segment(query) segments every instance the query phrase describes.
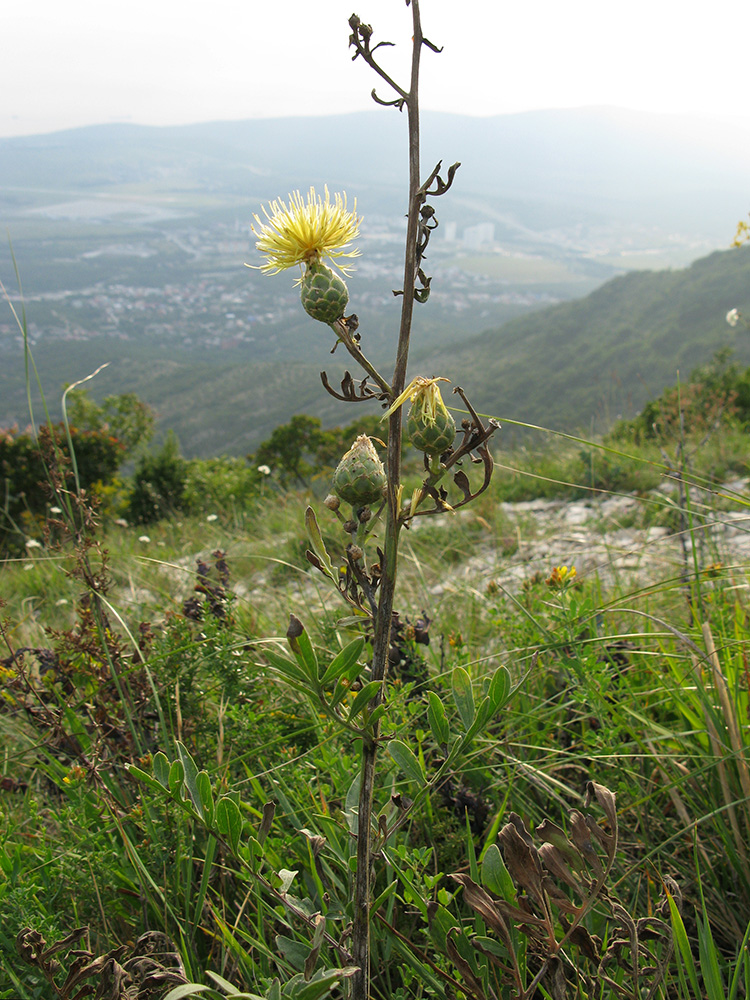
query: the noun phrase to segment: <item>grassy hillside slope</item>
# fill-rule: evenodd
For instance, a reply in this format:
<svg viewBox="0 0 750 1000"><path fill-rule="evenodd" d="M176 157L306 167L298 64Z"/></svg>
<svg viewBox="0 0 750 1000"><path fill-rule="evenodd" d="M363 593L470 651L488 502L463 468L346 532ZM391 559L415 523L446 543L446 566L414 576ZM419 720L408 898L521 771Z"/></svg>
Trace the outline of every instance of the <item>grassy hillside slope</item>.
<svg viewBox="0 0 750 1000"><path fill-rule="evenodd" d="M423 374L443 374L469 389L477 406L494 415L567 430L585 429L603 431L617 416L630 416L667 386L708 360L722 346L730 346L741 363L750 363L750 332L741 326L733 329L726 324L726 312L733 306L750 313L750 248L714 253L679 271L633 272L611 280L587 297L512 320L453 351L442 351L419 359Z"/></svg>

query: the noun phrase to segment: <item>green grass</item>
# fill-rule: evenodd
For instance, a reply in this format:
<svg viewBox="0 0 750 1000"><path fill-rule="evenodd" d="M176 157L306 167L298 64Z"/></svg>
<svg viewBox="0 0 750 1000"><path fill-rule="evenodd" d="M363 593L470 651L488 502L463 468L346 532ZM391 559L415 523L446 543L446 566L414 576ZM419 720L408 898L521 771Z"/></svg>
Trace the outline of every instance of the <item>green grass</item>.
<svg viewBox="0 0 750 1000"><path fill-rule="evenodd" d="M284 680L263 650L283 650L290 611L302 620L324 664L356 634L340 621L347 612L304 558L304 509L312 501L333 560L340 542L337 524L310 492L279 491L271 479L255 501L217 503L230 468L203 466L205 507L147 527L107 525L103 541L108 551L107 635L88 625L72 550L35 549L3 566L5 650L56 649L59 660L50 672L33 652L5 664L0 803L0 968L19 997L45 997L41 970L20 963L12 940L23 927L35 927L51 942L86 923L92 955L133 944L145 929L166 932L192 983L217 972L238 988L266 992L274 975L290 981L310 949L311 928L272 895L281 872L295 872L289 892L303 909L324 907L331 941L337 940L348 919L353 781L357 768L353 743ZM737 967L736 945L750 919L746 848L750 817L747 671L744 656L750 634L745 565L732 565L725 553L708 549L689 592L675 575L637 584L581 574L560 590L546 582L557 559L553 536L545 572L523 567L524 543L544 535L532 511L515 518L508 502L538 498L589 502L635 490L627 528L676 523L677 497L653 489L665 480L654 452L638 451L629 460L575 443L499 456L493 487L468 511L418 521L402 544L400 614L412 622L428 614L431 645L403 646L401 663L393 666L384 737L404 742L430 777L443 759L426 708L430 694L443 703L450 731L461 733L460 707L452 692L458 668L471 680L477 703L486 680L503 664L515 690L506 707L456 762L442 791L436 786L393 836L387 859L377 860L375 892L385 896L373 934L377 996L432 995L462 976L446 949L444 927L475 923L447 872L472 872L512 810L532 829L546 818L564 827L590 779L616 792L620 841L611 889L637 919L659 905L660 875L675 874L682 890L685 939L699 975L711 975L714 962L730 983ZM214 802L229 796L240 808L244 842L261 844L254 855L224 844L183 801L126 778L124 762L146 769L158 750L174 760L177 740L186 746L213 786ZM399 817L391 795L415 795L416 787L384 753L375 800L386 823ZM225 550L230 576L221 618L210 613L204 582L196 592L196 559L207 563L209 588L220 583L213 552ZM744 510L746 497L692 492L694 538L709 507ZM734 468L740 440L729 434L702 461L700 476ZM518 586L498 588L481 564L519 566ZM605 936L617 917L594 905L585 920L589 932ZM428 899L438 908L443 936L420 914ZM322 945L322 964L334 969L342 959L330 942ZM184 618L184 602L193 596L203 608L201 621ZM696 856L708 922L691 917L700 903ZM274 822L261 836L264 807L275 801ZM709 924L715 957L705 950ZM680 988L677 965L667 977Z"/></svg>

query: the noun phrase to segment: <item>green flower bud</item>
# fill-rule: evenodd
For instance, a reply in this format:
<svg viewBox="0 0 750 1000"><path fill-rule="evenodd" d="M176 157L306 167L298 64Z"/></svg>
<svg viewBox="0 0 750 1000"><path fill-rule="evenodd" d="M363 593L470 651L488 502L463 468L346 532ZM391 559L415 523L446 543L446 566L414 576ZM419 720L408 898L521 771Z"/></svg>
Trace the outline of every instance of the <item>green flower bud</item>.
<svg viewBox="0 0 750 1000"><path fill-rule="evenodd" d="M343 317L348 303L348 290L345 282L328 267L320 262L310 262L301 281L301 299L304 309L312 318L330 325Z"/></svg>
<svg viewBox="0 0 750 1000"><path fill-rule="evenodd" d="M361 434L343 457L334 474L333 481L333 490L343 500L357 507L379 502L383 497L386 484L386 475L384 467L369 437Z"/></svg>

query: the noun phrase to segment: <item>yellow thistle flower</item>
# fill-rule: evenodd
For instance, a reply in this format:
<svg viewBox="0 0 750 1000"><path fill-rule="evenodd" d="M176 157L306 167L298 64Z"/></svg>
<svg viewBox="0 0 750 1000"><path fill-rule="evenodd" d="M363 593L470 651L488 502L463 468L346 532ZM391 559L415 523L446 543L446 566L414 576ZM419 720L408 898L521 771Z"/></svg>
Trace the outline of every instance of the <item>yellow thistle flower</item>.
<svg viewBox="0 0 750 1000"><path fill-rule="evenodd" d="M347 209L346 195L335 194L332 202L326 186L323 200L316 193L312 186L305 200L298 190L289 194L289 206L281 199L271 202L268 210L262 209L268 221L264 223L258 215L254 216L258 227L251 227L257 238L256 249L266 256L268 262L258 267L263 273L274 274L299 264L313 265L327 258L346 274L351 268L337 262L339 258L360 256L359 249L346 249L359 235L359 219L356 215L356 199L352 212Z"/></svg>

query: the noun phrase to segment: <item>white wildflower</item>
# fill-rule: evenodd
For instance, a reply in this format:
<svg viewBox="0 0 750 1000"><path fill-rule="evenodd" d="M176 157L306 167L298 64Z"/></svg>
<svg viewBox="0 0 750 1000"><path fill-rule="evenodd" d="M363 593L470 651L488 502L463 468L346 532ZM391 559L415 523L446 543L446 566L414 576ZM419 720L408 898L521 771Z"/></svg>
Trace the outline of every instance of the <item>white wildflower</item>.
<svg viewBox="0 0 750 1000"><path fill-rule="evenodd" d="M265 465L261 465L257 467L257 471L264 476L268 476L271 474L271 470L269 466Z"/></svg>
<svg viewBox="0 0 750 1000"><path fill-rule="evenodd" d="M42 544L38 541L34 539L26 539L25 545L27 549L35 549L42 548Z"/></svg>
<svg viewBox="0 0 750 1000"><path fill-rule="evenodd" d="M147 535L143 535L139 536L138 541L144 544L148 544L151 540L149 536Z"/></svg>
<svg viewBox="0 0 750 1000"><path fill-rule="evenodd" d="M214 522L219 519L217 514L209 514L206 518L207 522Z"/></svg>
<svg viewBox="0 0 750 1000"><path fill-rule="evenodd" d="M52 506L49 511L51 514L58 515L62 514L62 509L56 506Z"/></svg>
<svg viewBox="0 0 750 1000"><path fill-rule="evenodd" d="M732 308L726 315L726 322L732 327L736 327L740 319L740 314L738 308Z"/></svg>

